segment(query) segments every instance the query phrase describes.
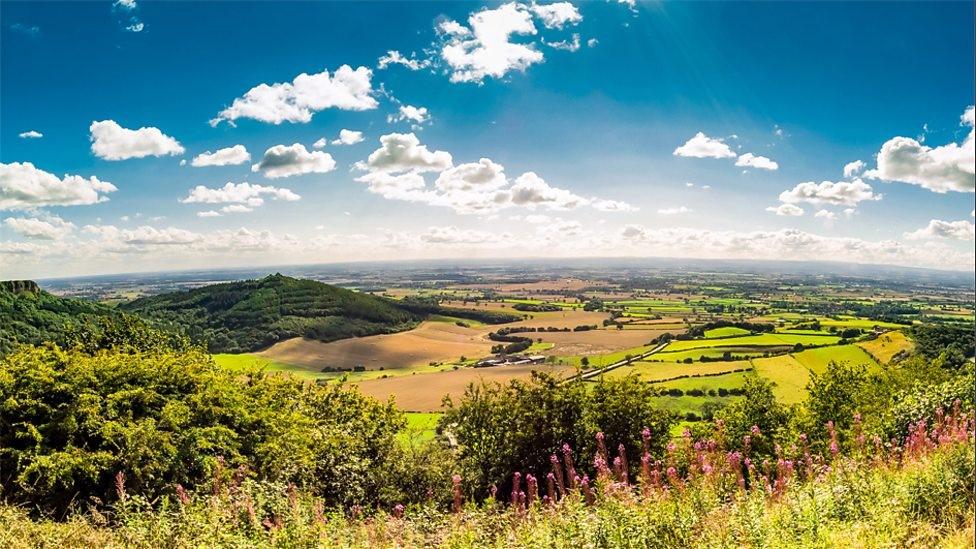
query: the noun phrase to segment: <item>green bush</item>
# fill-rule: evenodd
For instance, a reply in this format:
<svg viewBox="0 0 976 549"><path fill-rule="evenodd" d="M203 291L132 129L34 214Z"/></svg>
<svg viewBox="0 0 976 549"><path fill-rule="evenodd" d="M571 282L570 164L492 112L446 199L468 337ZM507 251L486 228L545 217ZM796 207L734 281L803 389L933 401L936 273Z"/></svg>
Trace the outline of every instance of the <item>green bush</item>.
<svg viewBox="0 0 976 549"><path fill-rule="evenodd" d="M391 405L379 403L341 385L304 384L286 376L230 373L220 368L202 351L98 351L93 354L51 346L47 348L24 347L0 361L0 489L6 500L35 506L46 511L62 512L72 505L94 497L106 502L113 497L113 477L121 471L130 489L151 498L174 489L175 485L195 486L214 476L216 469L282 482L292 482L335 503L367 503L375 499L394 448L394 435L406 422Z"/></svg>

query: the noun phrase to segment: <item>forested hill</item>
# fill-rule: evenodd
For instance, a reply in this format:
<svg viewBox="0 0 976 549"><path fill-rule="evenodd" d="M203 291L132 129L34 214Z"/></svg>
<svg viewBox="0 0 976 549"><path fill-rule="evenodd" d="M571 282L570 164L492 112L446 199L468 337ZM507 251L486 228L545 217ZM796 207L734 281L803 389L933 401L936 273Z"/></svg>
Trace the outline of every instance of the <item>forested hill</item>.
<svg viewBox="0 0 976 549"><path fill-rule="evenodd" d="M141 298L120 306L122 310L141 315L165 326L169 324L180 328L193 340L207 342L210 352L241 352L258 350L282 340L301 336L326 342L351 337L390 333L410 328L423 318L422 313L411 311L394 301L333 286L315 281L298 279L277 274L260 279L211 285L184 292L177 292Z"/></svg>
<svg viewBox="0 0 976 549"><path fill-rule="evenodd" d="M95 302L78 299L58 297L40 289L36 282L28 280L16 280L14 281L0 281L0 355L8 353L18 344L39 344L49 341L61 343L66 332L69 328L91 323L101 317L117 315L113 308Z"/></svg>

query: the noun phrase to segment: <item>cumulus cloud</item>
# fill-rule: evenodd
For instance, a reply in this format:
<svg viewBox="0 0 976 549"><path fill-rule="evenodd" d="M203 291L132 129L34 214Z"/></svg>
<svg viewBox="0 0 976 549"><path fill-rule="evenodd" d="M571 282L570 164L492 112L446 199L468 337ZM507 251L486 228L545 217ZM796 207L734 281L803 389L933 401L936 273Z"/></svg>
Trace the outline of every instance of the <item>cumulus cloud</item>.
<svg viewBox="0 0 976 549"><path fill-rule="evenodd" d="M961 192L974 192L976 188L976 138L974 138L974 106L968 106L961 118L961 125L971 128L961 144L951 143L936 147L929 147L912 138L904 137L894 137L883 144L877 156L877 169L866 172L864 176L890 181L902 182L921 186L934 192L943 193L950 191Z"/></svg>
<svg viewBox="0 0 976 549"><path fill-rule="evenodd" d="M449 152L441 151L429 151L425 145L421 145L419 140L414 133L403 134L397 133L392 133L380 137L381 147L370 154L363 167L372 172L397 172L412 171L417 172L442 171L452 166L453 160Z"/></svg>
<svg viewBox="0 0 976 549"><path fill-rule="evenodd" d="M532 4L529 9L540 19L545 27L551 29L561 29L567 25L575 25L582 21L582 17L578 10L572 3L566 2L559 2L548 4Z"/></svg>
<svg viewBox="0 0 976 549"><path fill-rule="evenodd" d="M451 208L462 214L489 214L505 208L516 206L532 209L566 210L589 205L604 211L632 211L637 209L623 202L580 196L568 190L552 186L534 172L527 172L512 181L508 179L502 166L487 158L454 166L450 153L443 151L431 151L412 134L387 134L380 138L382 146L371 154L366 161L357 163L356 168L368 172L355 179L366 184L369 192L391 199L407 201ZM423 173L439 172L432 187L428 185Z"/></svg>
<svg viewBox="0 0 976 549"><path fill-rule="evenodd" d="M845 164L843 170L843 174L845 178L850 178L860 174L867 168L866 163L861 160L856 160Z"/></svg>
<svg viewBox="0 0 976 549"><path fill-rule="evenodd" d="M673 155L678 156L700 158L734 158L737 156L723 140L706 136L703 132L698 132L695 136L691 138L684 144L673 151Z"/></svg>
<svg viewBox="0 0 976 549"><path fill-rule="evenodd" d="M197 212L197 217L206 218L215 217L219 217L222 215L218 211L212 210L203 211Z"/></svg>
<svg viewBox="0 0 976 549"><path fill-rule="evenodd" d="M259 163L252 166L252 172L262 172L266 177L275 179L310 173L327 173L335 169L336 163L332 156L328 153L319 151L308 151L302 144L296 143L290 146L276 145L266 150L262 159Z"/></svg>
<svg viewBox="0 0 976 549"><path fill-rule="evenodd" d="M332 74L327 70L314 74L301 73L290 83L261 84L251 89L218 114L210 123L214 127L222 121L233 122L240 118L248 118L277 125L283 122L308 123L316 112L331 108L343 110L360 111L373 109L378 106L371 83L372 71L366 67L352 68L348 65L343 65Z"/></svg>
<svg viewBox="0 0 976 549"><path fill-rule="evenodd" d="M805 213L803 209L793 204L787 203L776 206L771 206L766 208L766 211L772 212L779 216L801 216Z"/></svg>
<svg viewBox="0 0 976 549"><path fill-rule="evenodd" d="M22 163L14 162L7 164L0 163L0 210L27 209L48 206L88 205L108 200L105 194L117 191L116 187L93 176L86 178L75 175L65 175L61 178L37 168L32 163L26 162Z"/></svg>
<svg viewBox="0 0 976 549"><path fill-rule="evenodd" d="M535 35L537 31L532 20L532 13L523 4L509 3L493 9L486 8L472 14L468 20L469 28L454 21L443 21L438 28L447 38L441 50L441 56L449 68L451 81L482 83L485 78L501 78L513 71L523 71L533 64L542 62L544 57L533 45L511 42L512 35Z"/></svg>
<svg viewBox="0 0 976 549"><path fill-rule="evenodd" d="M904 237L912 240L931 239L936 238L958 240L974 240L974 223L965 220L955 221L947 221L932 219L927 226L912 232L906 232Z"/></svg>
<svg viewBox="0 0 976 549"><path fill-rule="evenodd" d="M20 133L18 136L23 139L37 139L43 137L43 133L39 132L35 130L30 130L25 132Z"/></svg>
<svg viewBox="0 0 976 549"><path fill-rule="evenodd" d="M351 145L359 143L364 140L363 132L346 129L341 129L338 137L332 141L332 144L337 145Z"/></svg>
<svg viewBox="0 0 976 549"><path fill-rule="evenodd" d="M75 229L75 225L56 216L49 216L45 218L34 217L30 218L17 218L9 217L4 220L4 225L20 235L30 238L46 240L59 240L70 234Z"/></svg>
<svg viewBox="0 0 976 549"><path fill-rule="evenodd" d="M674 207L658 209L656 213L663 215L676 215L680 214L691 213L692 210L684 206Z"/></svg>
<svg viewBox="0 0 976 549"><path fill-rule="evenodd" d="M265 197L275 200L298 201L301 197L289 189L253 184L247 182L237 183L227 182L223 187L211 188L201 185L194 187L185 198L181 199L181 203L230 204L241 204L251 207L262 206Z"/></svg>
<svg viewBox="0 0 976 549"><path fill-rule="evenodd" d="M776 162L766 157L754 155L751 153L746 153L739 156L736 161L735 165L742 167L749 167L768 170L777 170L779 166Z"/></svg>
<svg viewBox="0 0 976 549"><path fill-rule="evenodd" d="M420 234L420 240L427 243L436 244L461 245L481 244L493 242L498 240L498 236L490 232L467 229L462 229L452 226L444 226L442 227L430 227Z"/></svg>
<svg viewBox="0 0 976 549"><path fill-rule="evenodd" d="M569 40L562 40L549 42L543 41L546 45L555 49L573 52L578 51L581 47L581 39L579 33L574 33Z"/></svg>
<svg viewBox="0 0 976 549"><path fill-rule="evenodd" d="M123 128L112 119L102 121L93 121L90 127L91 150L99 158L115 161L150 156L180 155L184 153L184 147L175 139L162 133L157 127L144 127L134 130Z"/></svg>
<svg viewBox="0 0 976 549"><path fill-rule="evenodd" d="M779 200L785 203L794 204L804 202L815 204L824 204L854 206L863 201L873 201L882 199L882 194L876 194L870 186L859 179L848 182L844 181L840 182L823 181L819 184L812 182L806 182L798 184L792 189L784 191L779 195Z"/></svg>
<svg viewBox="0 0 976 549"><path fill-rule="evenodd" d="M400 105L398 111L398 113L394 115L392 114L388 116L387 121L391 123L402 121L409 121L418 124L423 124L430 121L431 117L428 109L424 107L417 107L409 105Z"/></svg>
<svg viewBox="0 0 976 549"><path fill-rule="evenodd" d="M387 54L379 58L377 68L381 70L385 70L391 65L400 65L410 70L415 71L429 67L432 62L428 59L417 59L415 54L408 58L396 50L389 50Z"/></svg>
<svg viewBox="0 0 976 549"><path fill-rule="evenodd" d="M328 143L326 139L324 138L320 138L313 143L312 147L315 149L320 149L325 148Z"/></svg>
<svg viewBox="0 0 976 549"><path fill-rule="evenodd" d="M250 161L251 156L243 145L236 145L231 147L220 149L213 153L207 151L198 155L192 160L191 165L195 167L236 165L243 164Z"/></svg>

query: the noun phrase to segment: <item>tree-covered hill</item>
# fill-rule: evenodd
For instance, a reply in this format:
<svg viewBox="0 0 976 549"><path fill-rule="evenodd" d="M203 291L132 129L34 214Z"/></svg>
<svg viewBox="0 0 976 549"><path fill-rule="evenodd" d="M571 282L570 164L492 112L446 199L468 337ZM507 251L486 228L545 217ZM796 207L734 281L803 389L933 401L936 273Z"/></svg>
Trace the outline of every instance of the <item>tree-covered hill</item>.
<svg viewBox="0 0 976 549"><path fill-rule="evenodd" d="M292 337L305 337L325 342L346 338L395 332L410 328L423 318L423 314L402 307L394 301L333 286L315 281L298 279L277 274L260 279L218 284L186 291L141 298L120 306L122 310L143 316L162 324L178 326L193 340L207 342L210 352L239 352L254 351Z"/></svg>
<svg viewBox="0 0 976 549"><path fill-rule="evenodd" d="M18 344L39 344L49 341L62 343L65 335L70 329L92 323L102 317L117 316L117 311L103 304L79 299L58 297L40 289L36 282L27 280L0 281L0 355L8 353Z"/></svg>

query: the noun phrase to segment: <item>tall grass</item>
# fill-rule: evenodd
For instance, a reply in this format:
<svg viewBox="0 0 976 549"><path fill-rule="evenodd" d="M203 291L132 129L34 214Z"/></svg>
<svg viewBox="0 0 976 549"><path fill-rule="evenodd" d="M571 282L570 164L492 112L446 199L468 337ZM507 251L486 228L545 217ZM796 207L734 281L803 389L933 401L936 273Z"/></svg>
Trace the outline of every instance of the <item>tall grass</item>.
<svg viewBox="0 0 976 549"><path fill-rule="evenodd" d="M514 472L511 493L494 494L481 504L463 500L462 477L453 477L453 502L446 510L427 504L387 509L326 509L322 501L287 485L252 481L231 472L216 476L209 490L190 493L177 486L172 496L154 502L126 493L125 477L116 476L117 505L75 516L64 522L32 519L24 509L0 505L0 546L7 547L303 547L775 547L973 547L976 485L973 418L957 411L938 415L933 424L913 423L905 440L897 443L856 435L853 449L845 455L832 443L826 456L812 454L806 445L777 451L777 458L753 462L748 448L764 435L758 428L748 435L744 452L727 451L721 438L694 441L688 433L671 444L662 460L654 460L647 451L632 463L621 448L611 452L598 435L594 479L579 475L573 452L568 446L551 458L552 468L544 480Z"/></svg>

